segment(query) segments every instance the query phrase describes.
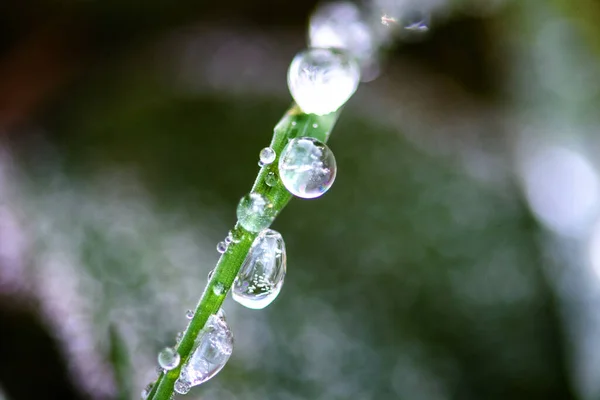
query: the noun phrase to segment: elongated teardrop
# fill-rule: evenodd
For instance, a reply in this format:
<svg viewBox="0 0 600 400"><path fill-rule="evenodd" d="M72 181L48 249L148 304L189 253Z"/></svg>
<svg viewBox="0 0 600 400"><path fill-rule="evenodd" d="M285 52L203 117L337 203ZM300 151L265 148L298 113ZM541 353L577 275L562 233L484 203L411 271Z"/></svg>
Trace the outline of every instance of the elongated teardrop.
<svg viewBox="0 0 600 400"><path fill-rule="evenodd" d="M221 310L217 315L212 315L208 320L204 328L197 337L192 355L183 366L178 380L176 381L175 389L178 393L183 394L187 393L191 387L202 384L213 377L222 369L229 359L233 349L233 335Z"/></svg>
<svg viewBox="0 0 600 400"><path fill-rule="evenodd" d="M246 307L253 309L261 309L273 302L278 295L283 284L286 272L286 251L284 241L280 233L270 229L264 229L254 241L246 258L232 286L232 296L234 300Z"/></svg>

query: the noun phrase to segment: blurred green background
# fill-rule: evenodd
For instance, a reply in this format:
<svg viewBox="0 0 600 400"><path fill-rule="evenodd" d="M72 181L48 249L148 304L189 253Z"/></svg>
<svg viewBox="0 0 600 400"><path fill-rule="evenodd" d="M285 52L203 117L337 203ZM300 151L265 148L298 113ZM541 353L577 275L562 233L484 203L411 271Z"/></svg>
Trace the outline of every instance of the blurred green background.
<svg viewBox="0 0 600 400"><path fill-rule="evenodd" d="M381 399L435 400L454 399L600 399L600 234L596 224L600 189L597 163L600 79L598 64L600 6L595 1L489 0L428 1L433 12L429 32L417 38L401 40L387 53L379 79L362 85L344 110L329 143L337 158L338 177L331 191L318 200L293 200L273 226L286 238L289 272L279 298L264 311L247 310L228 299L224 306L237 343L231 359L220 375L185 396L191 399L358 400ZM186 326L185 311L195 305L218 256L215 246L235 223L235 206L256 177L259 150L269 143L273 128L290 104L285 72L294 54L305 46L307 21L317 1L229 0L218 2L186 1L4 0L0 10L0 399L134 399L155 376L156 354Z"/></svg>

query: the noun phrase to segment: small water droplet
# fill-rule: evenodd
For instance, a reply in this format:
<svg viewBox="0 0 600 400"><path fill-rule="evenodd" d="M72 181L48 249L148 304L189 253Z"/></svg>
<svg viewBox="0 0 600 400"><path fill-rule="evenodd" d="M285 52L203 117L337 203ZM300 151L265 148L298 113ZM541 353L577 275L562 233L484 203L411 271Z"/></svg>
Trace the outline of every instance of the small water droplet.
<svg viewBox="0 0 600 400"><path fill-rule="evenodd" d="M270 172L266 175L265 179L265 183L269 186L272 187L276 185L277 181L277 176L274 172Z"/></svg>
<svg viewBox="0 0 600 400"><path fill-rule="evenodd" d="M286 272L286 253L285 244L281 234L271 229L267 229L260 233L253 243L245 260L241 267L232 287L232 296L235 301L249 308L256 309L262 309L269 305L278 295L283 284Z"/></svg>
<svg viewBox="0 0 600 400"><path fill-rule="evenodd" d="M237 209L237 215L240 225L247 230L251 232L259 232L269 226L275 218L276 212L271 202L264 196L258 193L250 193L241 199Z"/></svg>
<svg viewBox="0 0 600 400"><path fill-rule="evenodd" d="M195 341L193 353L182 367L179 380L181 387L181 391L176 388L176 392L184 394L192 387L205 382L215 376L226 364L233 350L233 336L231 331L223 314L219 314L210 316L204 328L200 333Z"/></svg>
<svg viewBox="0 0 600 400"><path fill-rule="evenodd" d="M261 150L259 155L260 161L263 165L267 165L273 163L274 160L275 162L276 156L276 152L270 147L266 147Z"/></svg>
<svg viewBox="0 0 600 400"><path fill-rule="evenodd" d="M226 252L228 247L226 243L223 241L222 241L218 243L216 248L218 252L222 254Z"/></svg>
<svg viewBox="0 0 600 400"><path fill-rule="evenodd" d="M318 125L319 124L315 123L311 126L316 129L317 127L318 129Z"/></svg>
<svg viewBox="0 0 600 400"><path fill-rule="evenodd" d="M190 390L191 386L190 384L180 379L177 379L174 385L174 390L178 393L183 395L187 394Z"/></svg>
<svg viewBox="0 0 600 400"><path fill-rule="evenodd" d="M297 122L296 121L292 121L291 125L292 123L292 126L296 126Z"/></svg>
<svg viewBox="0 0 600 400"><path fill-rule="evenodd" d="M230 230L228 233L228 234L224 240L224 242L228 245L232 243L233 241L233 236Z"/></svg>
<svg viewBox="0 0 600 400"><path fill-rule="evenodd" d="M179 365L180 360L180 356L178 352L174 348L170 347L165 347L158 355L158 362L160 366L165 370L171 370L175 368Z"/></svg>
<svg viewBox="0 0 600 400"><path fill-rule="evenodd" d="M213 293L218 296L225 294L225 287L222 283L218 282L213 286Z"/></svg>
<svg viewBox="0 0 600 400"><path fill-rule="evenodd" d="M211 269L213 270L209 271L208 276L208 280L209 282L212 278L212 277L214 274L215 269Z"/></svg>
<svg viewBox="0 0 600 400"><path fill-rule="evenodd" d="M176 336L176 343L179 343L183 337L183 332L178 332Z"/></svg>
<svg viewBox="0 0 600 400"><path fill-rule="evenodd" d="M288 72L288 87L297 105L306 113L322 115L336 111L350 98L357 89L360 78L360 70L355 60L341 50L331 49L312 48L297 54L290 65Z"/></svg>
<svg viewBox="0 0 600 400"><path fill-rule="evenodd" d="M335 158L330 149L323 143L313 138L304 137L294 139L289 142L284 149L279 160L279 170L280 178L285 187L295 196L303 198L315 198L320 196L326 192L332 185L335 179L337 170Z"/></svg>
<svg viewBox="0 0 600 400"><path fill-rule="evenodd" d="M191 310L187 310L186 314L186 318L191 320L194 316L195 315L194 311L190 309Z"/></svg>

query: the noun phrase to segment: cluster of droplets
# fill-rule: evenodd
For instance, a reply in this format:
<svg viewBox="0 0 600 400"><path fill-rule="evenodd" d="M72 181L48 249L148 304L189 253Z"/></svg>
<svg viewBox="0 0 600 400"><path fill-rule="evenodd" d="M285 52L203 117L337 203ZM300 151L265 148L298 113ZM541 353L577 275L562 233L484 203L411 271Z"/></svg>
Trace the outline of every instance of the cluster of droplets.
<svg viewBox="0 0 600 400"><path fill-rule="evenodd" d="M287 79L290 92L297 106L306 114L325 115L335 112L346 103L356 90L360 81L374 78L379 50L385 43L389 31L374 28L365 15L354 3L336 2L319 7L310 19L309 48L297 54L289 66ZM249 232L257 234L231 288L233 300L248 308L261 309L272 303L281 291L287 268L286 248L282 235L269 227L277 215L276 205L264 194L252 191L241 199L236 210L239 226ZM329 190L335 180L337 168L334 155L326 144L310 136L290 138L279 155L273 147L265 147L260 151L258 166L266 169L263 180L267 186L274 187L280 183L294 196L307 199L319 197ZM174 387L178 394L187 394L193 386L202 384L213 377L224 367L233 350L233 336L221 309L217 314L211 315L194 343L191 355L181 366L180 373ZM423 32L428 30L428 14L416 12L398 14L398 8L393 8L393 14L381 13L379 27L402 27L405 31ZM169 371L179 367L182 359L176 348L167 347L158 354L159 372ZM232 243L238 242L230 231L225 239L217 244L217 252L225 254ZM212 282L212 292L218 296L224 296L228 290L221 282ZM195 315L194 310L188 310L185 317L191 321ZM141 394L144 399L152 389L151 383ZM377 0L376 3L397 4L390 0ZM184 333L178 333L177 344L181 341ZM207 276L211 282L214 270ZM315 122L312 126L316 130L320 126ZM292 127L298 124L292 121Z"/></svg>
<svg viewBox="0 0 600 400"><path fill-rule="evenodd" d="M234 242L235 240L232 232L230 230L224 240L218 243L216 248L218 252L222 254L226 252L228 249L230 244Z"/></svg>

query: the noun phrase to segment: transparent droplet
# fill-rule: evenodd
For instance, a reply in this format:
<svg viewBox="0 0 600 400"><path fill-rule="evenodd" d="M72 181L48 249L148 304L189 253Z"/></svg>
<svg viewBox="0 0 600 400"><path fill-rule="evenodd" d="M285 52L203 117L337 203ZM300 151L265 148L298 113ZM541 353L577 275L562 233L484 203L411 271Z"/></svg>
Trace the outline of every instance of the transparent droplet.
<svg viewBox="0 0 600 400"><path fill-rule="evenodd" d="M377 49L381 43L377 34L367 22L366 18L355 3L344 1L325 3L317 8L311 17L309 28L309 41L310 47L319 48L333 48L344 49L348 54L357 59L360 65L363 78L368 75L370 81L376 77L371 73L378 62Z"/></svg>
<svg viewBox="0 0 600 400"><path fill-rule="evenodd" d="M263 165L267 165L273 163L276 157L276 153L271 147L267 147L262 149L259 155L260 161Z"/></svg>
<svg viewBox="0 0 600 400"><path fill-rule="evenodd" d="M279 160L279 172L280 178L285 187L295 196L303 198L315 198L320 196L326 192L332 185L336 176L336 162L332 151L323 143L313 138L305 137L301 138L292 139L283 150Z"/></svg>
<svg viewBox="0 0 600 400"><path fill-rule="evenodd" d="M222 254L226 252L228 247L226 243L223 241L222 241L218 243L216 248L218 252Z"/></svg>
<svg viewBox="0 0 600 400"><path fill-rule="evenodd" d="M192 355L183 366L178 380L182 388L182 391L176 389L177 393L188 392L189 388L200 384L210 379L218 373L224 366L227 362L233 350L233 336L231 331L223 314L211 315L204 328L197 337Z"/></svg>
<svg viewBox="0 0 600 400"><path fill-rule="evenodd" d="M183 395L187 394L190 390L191 386L190 384L180 379L177 379L174 385L174 390L178 393Z"/></svg>
<svg viewBox="0 0 600 400"><path fill-rule="evenodd" d="M191 320L194 316L195 314L193 310L187 310L186 314L186 318Z"/></svg>
<svg viewBox="0 0 600 400"><path fill-rule="evenodd" d="M224 294L225 292L225 287L222 283L218 282L213 286L213 291L215 295L220 296Z"/></svg>
<svg viewBox="0 0 600 400"><path fill-rule="evenodd" d="M286 254L285 243L280 233L270 229L266 229L255 239L243 264L232 286L232 296L235 301L250 309L262 309L269 305L278 295L283 284L286 272Z"/></svg>
<svg viewBox="0 0 600 400"><path fill-rule="evenodd" d="M178 332L176 336L176 343L179 343L183 337L183 332Z"/></svg>
<svg viewBox="0 0 600 400"><path fill-rule="evenodd" d="M229 231L227 236L226 237L224 241L227 245L231 244L233 241L233 235L231 231Z"/></svg>
<svg viewBox="0 0 600 400"><path fill-rule="evenodd" d="M270 172L266 175L265 179L265 183L269 186L272 187L276 185L277 181L277 177L275 173L274 172Z"/></svg>
<svg viewBox="0 0 600 400"><path fill-rule="evenodd" d="M159 352L158 357L158 362L161 368L165 370L171 370L175 368L179 365L180 360L180 356L178 352L173 347L167 347Z"/></svg>
<svg viewBox="0 0 600 400"><path fill-rule="evenodd" d="M275 218L276 212L271 202L264 196L258 193L250 193L243 197L237 207L237 217L241 226L251 232L259 232L269 226Z"/></svg>
<svg viewBox="0 0 600 400"><path fill-rule="evenodd" d="M288 87L296 103L304 112L321 115L328 114L337 110L349 99L356 90L360 79L360 70L356 61L341 50L331 49L312 48L297 54L290 65L288 72Z"/></svg>

